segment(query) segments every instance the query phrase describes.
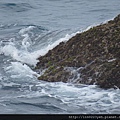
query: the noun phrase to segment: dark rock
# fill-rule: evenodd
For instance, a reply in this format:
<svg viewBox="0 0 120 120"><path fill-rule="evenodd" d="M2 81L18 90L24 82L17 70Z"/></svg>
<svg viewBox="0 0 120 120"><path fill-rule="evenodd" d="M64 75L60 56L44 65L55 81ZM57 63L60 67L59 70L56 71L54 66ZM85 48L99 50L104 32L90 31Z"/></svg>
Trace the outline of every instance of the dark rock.
<svg viewBox="0 0 120 120"><path fill-rule="evenodd" d="M71 80L78 83L87 84L96 84L103 88L107 89L108 88L116 88L116 87L120 88L120 15L119 15L113 20L107 22L109 23L102 24L98 26L89 29L89 30L82 33L77 34L73 37L67 42L65 43L63 42L51 50L44 56L39 57L38 60L41 61L37 63L36 68L37 69L47 69L43 75L39 77L38 78L38 79L52 82L56 82L60 81L67 82ZM70 70L65 69L68 68L75 68L74 73L73 73L72 69Z"/></svg>

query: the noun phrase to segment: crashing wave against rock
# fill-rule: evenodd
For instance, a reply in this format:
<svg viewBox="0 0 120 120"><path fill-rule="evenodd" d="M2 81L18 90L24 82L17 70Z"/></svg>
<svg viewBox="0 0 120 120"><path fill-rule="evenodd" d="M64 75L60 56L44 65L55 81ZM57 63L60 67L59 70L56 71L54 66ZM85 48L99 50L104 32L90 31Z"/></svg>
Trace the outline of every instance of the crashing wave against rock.
<svg viewBox="0 0 120 120"><path fill-rule="evenodd" d="M77 34L68 41L66 43L62 42L57 46L51 50L44 56L39 57L38 59L39 61L36 66L36 70L39 69L46 69L44 73L37 79L42 80L53 82L57 82L59 81L66 82L70 81L78 83L87 84L94 84L98 85L102 88L120 88L120 15L119 15L113 20L107 22L107 23L91 28L87 31L80 33Z"/></svg>

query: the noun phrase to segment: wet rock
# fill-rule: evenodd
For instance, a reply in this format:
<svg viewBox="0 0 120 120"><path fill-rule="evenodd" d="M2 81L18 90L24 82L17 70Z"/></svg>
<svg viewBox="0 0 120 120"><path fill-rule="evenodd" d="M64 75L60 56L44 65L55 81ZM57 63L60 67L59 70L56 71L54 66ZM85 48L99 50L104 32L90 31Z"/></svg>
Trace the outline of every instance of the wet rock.
<svg viewBox="0 0 120 120"><path fill-rule="evenodd" d="M106 23L89 29L89 30L82 33L77 34L68 41L65 43L63 42L51 50L44 56L39 57L38 59L39 61L36 66L36 69L46 69L46 70L43 75L37 78L40 80L44 80L52 82L56 82L60 81L67 82L71 80L78 83L87 84L96 84L103 88L107 89L108 88L120 88L120 15L119 15L113 20L109 21ZM75 68L73 73L73 69L69 70L64 69L69 67L76 68L77 71L75 73Z"/></svg>

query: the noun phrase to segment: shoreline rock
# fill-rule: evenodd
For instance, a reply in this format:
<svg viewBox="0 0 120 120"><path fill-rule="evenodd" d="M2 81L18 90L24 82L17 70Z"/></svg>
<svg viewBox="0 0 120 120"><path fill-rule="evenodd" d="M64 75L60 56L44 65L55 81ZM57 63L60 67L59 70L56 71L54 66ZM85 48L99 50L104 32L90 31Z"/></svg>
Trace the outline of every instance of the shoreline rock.
<svg viewBox="0 0 120 120"><path fill-rule="evenodd" d="M69 40L66 43L62 42L57 46L51 50L44 56L42 56L38 58L39 62L37 64L35 69L37 70L42 69L46 69L44 73L39 77L38 78L39 80L43 80L51 82L60 82L58 81L67 82L72 82L86 84L95 84L102 88L106 89L111 88L120 88L120 14L112 20L108 21L107 23L96 26L82 33L77 34Z"/></svg>

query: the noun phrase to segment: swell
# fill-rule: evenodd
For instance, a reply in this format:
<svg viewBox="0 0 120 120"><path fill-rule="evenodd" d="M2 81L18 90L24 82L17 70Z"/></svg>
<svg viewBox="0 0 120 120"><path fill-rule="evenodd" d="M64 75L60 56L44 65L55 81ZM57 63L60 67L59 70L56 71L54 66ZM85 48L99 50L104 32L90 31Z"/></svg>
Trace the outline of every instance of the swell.
<svg viewBox="0 0 120 120"><path fill-rule="evenodd" d="M7 11L7 10L15 12L24 12L29 10L33 8L33 6L32 6L28 3L1 3L0 5L0 9L3 10Z"/></svg>

